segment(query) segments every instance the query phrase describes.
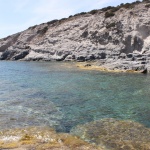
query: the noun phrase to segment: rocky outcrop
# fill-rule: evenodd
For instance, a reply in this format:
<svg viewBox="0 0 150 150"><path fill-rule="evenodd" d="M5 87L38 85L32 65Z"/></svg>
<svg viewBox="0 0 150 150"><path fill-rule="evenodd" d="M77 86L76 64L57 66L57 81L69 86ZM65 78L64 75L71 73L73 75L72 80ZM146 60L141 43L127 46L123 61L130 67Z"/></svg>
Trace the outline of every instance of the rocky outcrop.
<svg viewBox="0 0 150 150"><path fill-rule="evenodd" d="M11 129L3 131L0 132L0 149L3 150L103 150L105 149L101 148L100 147L86 142L82 140L77 137L71 135L67 133L58 133L53 130L53 129L46 127L30 127L26 128L16 129Z"/></svg>
<svg viewBox="0 0 150 150"><path fill-rule="evenodd" d="M104 119L88 123L83 125L79 125L73 129L72 129L71 133L89 142L91 142L101 146L108 150L149 150L150 148L150 129L145 127L142 125L138 123L130 121L119 120L113 119L109 118L111 119Z"/></svg>
<svg viewBox="0 0 150 150"><path fill-rule="evenodd" d="M50 60L65 61L90 61L97 60L101 62L100 64L113 70L117 69L130 70L138 70L142 71L147 69L147 72L150 72L150 18L149 20L150 12L150 4L149 0L145 0L142 2L135 2L131 4L122 4L116 7L110 7L104 8L100 10L94 10L90 12L78 14L70 17L59 20L55 20L45 23L31 27L24 31L0 40L0 52L3 54L0 54L2 60L27 60L25 61L37 60L52 61Z"/></svg>

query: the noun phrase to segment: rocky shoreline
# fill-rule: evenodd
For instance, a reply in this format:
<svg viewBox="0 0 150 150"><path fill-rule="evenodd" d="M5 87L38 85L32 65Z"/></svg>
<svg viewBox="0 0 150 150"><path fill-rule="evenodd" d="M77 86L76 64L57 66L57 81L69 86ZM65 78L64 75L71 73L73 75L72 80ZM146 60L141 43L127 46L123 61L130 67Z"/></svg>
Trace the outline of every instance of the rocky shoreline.
<svg viewBox="0 0 150 150"><path fill-rule="evenodd" d="M35 61L62 61L91 62L95 61L100 63L97 65L108 70L118 70L126 72L130 71L134 71L148 73L150 72L150 18L149 20L150 12L150 0L143 0L143 2L138 1L130 4L121 4L115 8L110 6L99 10L93 10L89 12L84 12L75 15L68 18L64 18L60 20L55 20L45 23L38 25L33 26L24 31L7 37L0 40L0 60L12 60Z"/></svg>
<svg viewBox="0 0 150 150"><path fill-rule="evenodd" d="M52 150L68 150L72 149L85 150L104 150L99 147L93 144L89 144L89 143L84 141L77 137L69 134L67 133L56 133L54 129L46 127L29 127L27 128L15 129L11 129L3 131L0 132L0 149L3 150L7 149L8 150Z"/></svg>
<svg viewBox="0 0 150 150"><path fill-rule="evenodd" d="M118 60L111 62L112 63L106 61L105 63L100 61L87 62L77 63L77 65L75 65L81 69L88 70L95 70L109 72L118 72L135 73L141 73L145 74L149 73L149 71L150 67L148 63L145 63L140 61L136 61L120 60L118 58Z"/></svg>
<svg viewBox="0 0 150 150"><path fill-rule="evenodd" d="M79 125L73 128L70 133L57 133L54 129L47 127L31 127L16 129L11 129L0 131L0 149L3 150L5 149L10 150L29 150L33 149L40 150L61 150L59 149L66 150L72 150L70 149L77 150L119 150L150 150L150 129L145 127L138 123L131 121L118 120L110 118L108 119L104 119L95 121L81 125Z"/></svg>

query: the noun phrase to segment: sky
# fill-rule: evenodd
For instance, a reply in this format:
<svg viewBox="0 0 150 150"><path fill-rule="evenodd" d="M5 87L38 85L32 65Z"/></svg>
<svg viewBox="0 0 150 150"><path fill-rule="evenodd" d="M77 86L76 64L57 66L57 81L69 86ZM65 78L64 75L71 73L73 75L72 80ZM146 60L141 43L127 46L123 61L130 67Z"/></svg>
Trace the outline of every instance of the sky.
<svg viewBox="0 0 150 150"><path fill-rule="evenodd" d="M31 26L50 21L54 19L59 19L67 17L74 14L82 12L86 12L95 9L100 9L104 7L111 6L116 6L120 4L121 3L129 3L134 1L136 0L0 0L0 38L2 38L16 33L24 30Z"/></svg>

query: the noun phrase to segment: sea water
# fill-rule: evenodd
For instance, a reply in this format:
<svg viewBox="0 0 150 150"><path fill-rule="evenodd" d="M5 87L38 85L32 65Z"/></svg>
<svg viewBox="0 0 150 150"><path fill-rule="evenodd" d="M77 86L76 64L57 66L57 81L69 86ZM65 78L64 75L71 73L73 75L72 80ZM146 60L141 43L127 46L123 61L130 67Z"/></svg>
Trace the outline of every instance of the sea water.
<svg viewBox="0 0 150 150"><path fill-rule="evenodd" d="M1 61L0 64L0 130L5 129L25 127L36 126L47 126L55 128L57 131L68 132L74 127L80 124L85 124L85 123L106 118L113 118L123 120L132 120L143 124L148 127L150 127L150 75L139 74L135 73L112 73L86 70L82 70L76 67L73 63L51 62L27 62L5 61Z"/></svg>

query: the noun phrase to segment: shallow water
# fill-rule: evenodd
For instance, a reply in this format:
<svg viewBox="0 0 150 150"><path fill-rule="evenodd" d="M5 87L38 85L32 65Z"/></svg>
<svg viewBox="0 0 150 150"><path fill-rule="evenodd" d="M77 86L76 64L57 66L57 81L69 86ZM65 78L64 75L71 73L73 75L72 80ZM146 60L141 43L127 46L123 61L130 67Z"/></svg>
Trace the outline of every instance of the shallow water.
<svg viewBox="0 0 150 150"><path fill-rule="evenodd" d="M150 128L150 76L141 74L113 73L100 72L98 71L81 70L77 68L73 64L57 62L22 62L0 61L0 129L16 128L20 127L37 126L49 126L54 128L58 131L69 132L71 128L79 124L82 124L104 118L113 118L127 120L128 119L139 122Z"/></svg>

